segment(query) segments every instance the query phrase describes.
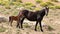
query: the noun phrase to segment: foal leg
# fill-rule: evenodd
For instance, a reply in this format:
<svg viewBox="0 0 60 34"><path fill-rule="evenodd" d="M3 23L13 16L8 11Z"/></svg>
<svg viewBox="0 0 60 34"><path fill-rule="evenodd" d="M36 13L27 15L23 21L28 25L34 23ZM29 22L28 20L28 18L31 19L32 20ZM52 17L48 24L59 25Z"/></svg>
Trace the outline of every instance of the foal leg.
<svg viewBox="0 0 60 34"><path fill-rule="evenodd" d="M17 20L17 26L15 27L18 27L18 25L20 29L19 23Z"/></svg>
<svg viewBox="0 0 60 34"><path fill-rule="evenodd" d="M20 28L20 21L21 21L19 17L17 21L17 26L15 26Z"/></svg>
<svg viewBox="0 0 60 34"><path fill-rule="evenodd" d="M12 19L10 24L12 27L12 21L13 23Z"/></svg>
<svg viewBox="0 0 60 34"><path fill-rule="evenodd" d="M37 30L37 28L36 30L38 22L39 21L36 21L35 30L36 32Z"/></svg>

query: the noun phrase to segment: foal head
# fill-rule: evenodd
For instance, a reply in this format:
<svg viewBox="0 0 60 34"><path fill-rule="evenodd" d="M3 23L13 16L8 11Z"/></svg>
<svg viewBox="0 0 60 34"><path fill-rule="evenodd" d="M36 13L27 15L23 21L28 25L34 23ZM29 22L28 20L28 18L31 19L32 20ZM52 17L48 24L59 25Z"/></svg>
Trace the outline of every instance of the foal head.
<svg viewBox="0 0 60 34"><path fill-rule="evenodd" d="M47 17L49 11L49 7L45 7L45 13Z"/></svg>

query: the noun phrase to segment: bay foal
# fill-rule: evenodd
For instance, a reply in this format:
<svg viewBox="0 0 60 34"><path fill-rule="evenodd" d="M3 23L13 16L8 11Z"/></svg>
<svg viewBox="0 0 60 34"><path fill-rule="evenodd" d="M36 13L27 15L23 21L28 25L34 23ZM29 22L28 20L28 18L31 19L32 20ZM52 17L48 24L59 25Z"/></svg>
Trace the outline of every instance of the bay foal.
<svg viewBox="0 0 60 34"><path fill-rule="evenodd" d="M18 16L9 16L9 20L11 27L12 25L13 20L14 21L18 21Z"/></svg>

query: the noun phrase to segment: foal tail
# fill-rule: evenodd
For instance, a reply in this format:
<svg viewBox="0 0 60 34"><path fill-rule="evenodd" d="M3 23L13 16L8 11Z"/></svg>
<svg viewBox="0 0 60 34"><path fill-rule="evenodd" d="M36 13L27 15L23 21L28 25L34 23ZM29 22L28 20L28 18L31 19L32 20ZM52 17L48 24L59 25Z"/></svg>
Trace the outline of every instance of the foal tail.
<svg viewBox="0 0 60 34"><path fill-rule="evenodd" d="M9 23L11 21L11 17L9 17Z"/></svg>

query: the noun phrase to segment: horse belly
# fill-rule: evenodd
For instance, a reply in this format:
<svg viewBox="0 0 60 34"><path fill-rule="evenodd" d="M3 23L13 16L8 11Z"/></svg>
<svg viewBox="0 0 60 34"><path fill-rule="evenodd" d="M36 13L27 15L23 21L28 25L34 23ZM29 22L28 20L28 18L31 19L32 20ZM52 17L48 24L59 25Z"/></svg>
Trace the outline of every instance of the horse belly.
<svg viewBox="0 0 60 34"><path fill-rule="evenodd" d="M37 14L33 13L34 14L29 14L27 18L28 20L32 21L36 21L37 19Z"/></svg>
<svg viewBox="0 0 60 34"><path fill-rule="evenodd" d="M30 21L36 21L38 19L34 18L26 18Z"/></svg>
<svg viewBox="0 0 60 34"><path fill-rule="evenodd" d="M16 21L19 19L17 18L12 19Z"/></svg>

